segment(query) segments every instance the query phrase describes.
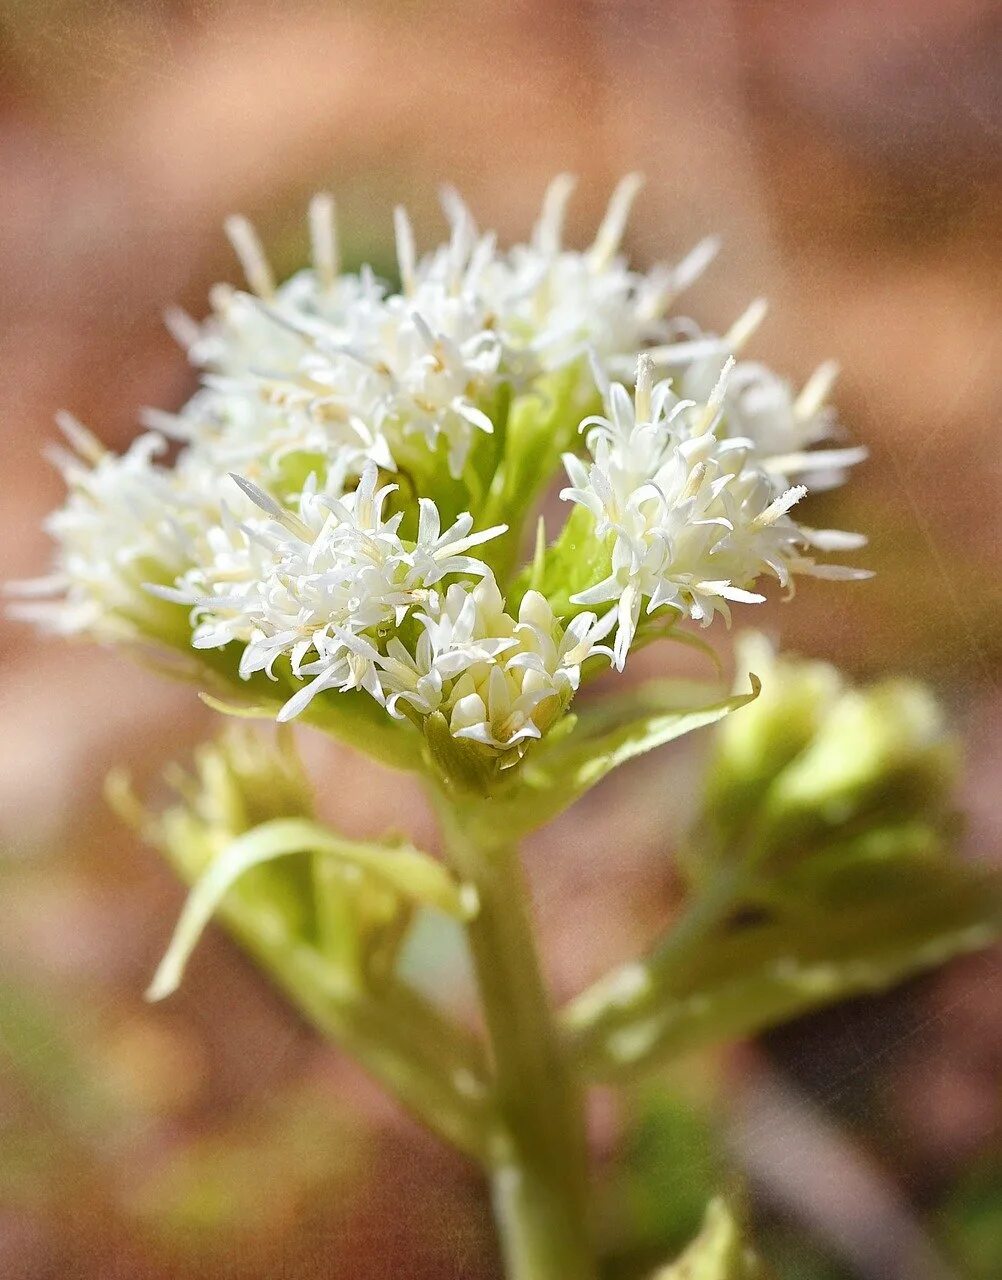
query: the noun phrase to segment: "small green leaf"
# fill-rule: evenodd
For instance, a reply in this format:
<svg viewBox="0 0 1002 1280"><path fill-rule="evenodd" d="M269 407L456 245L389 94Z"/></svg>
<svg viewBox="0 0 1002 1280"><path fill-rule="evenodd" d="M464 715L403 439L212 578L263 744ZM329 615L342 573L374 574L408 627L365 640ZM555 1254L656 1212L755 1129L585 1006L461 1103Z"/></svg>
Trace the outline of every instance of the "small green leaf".
<svg viewBox="0 0 1002 1280"><path fill-rule="evenodd" d="M186 903L165 956L159 966L147 994L150 1000L159 1000L177 990L186 964L205 927L233 884L249 869L283 856L305 852L328 855L377 879L403 896L462 919L470 913L473 904L444 866L416 849L352 841L337 836L311 820L291 818L269 821L237 838L222 851L196 883Z"/></svg>
<svg viewBox="0 0 1002 1280"><path fill-rule="evenodd" d="M744 1240L741 1228L733 1212L724 1200L718 1197L712 1200L707 1208L701 1231L677 1261L657 1271L651 1280L766 1280L766 1273L757 1256Z"/></svg>
<svg viewBox="0 0 1002 1280"><path fill-rule="evenodd" d="M544 741L535 754L529 754L519 775L518 786L511 799L513 824L519 832L531 830L554 817L620 765L690 732L716 722L757 698L760 686L757 676L750 675L750 692L701 703L706 686L654 681L617 698L608 698L580 712L574 730L550 744Z"/></svg>

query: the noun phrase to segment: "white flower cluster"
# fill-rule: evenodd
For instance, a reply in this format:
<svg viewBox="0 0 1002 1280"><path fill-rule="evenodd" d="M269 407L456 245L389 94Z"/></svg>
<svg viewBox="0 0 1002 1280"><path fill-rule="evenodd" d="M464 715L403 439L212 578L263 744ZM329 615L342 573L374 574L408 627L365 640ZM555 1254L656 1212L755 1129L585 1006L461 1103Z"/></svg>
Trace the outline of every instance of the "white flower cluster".
<svg viewBox="0 0 1002 1280"><path fill-rule="evenodd" d="M123 456L109 452L69 414L60 413L56 420L73 449L55 448L49 454L67 482L68 500L48 517L44 526L59 548L53 572L46 577L8 585L8 591L21 599L9 609L13 615L60 634L88 634L100 639L132 639L139 633L158 635L173 621L144 588L148 582L170 583L189 566L205 533L221 515L215 475L186 454L174 469L158 465L156 459L165 451L166 441L154 432L138 437Z"/></svg>
<svg viewBox="0 0 1002 1280"><path fill-rule="evenodd" d="M794 522L789 512L808 490L802 484L777 493L775 476L761 465L755 439L720 434L735 361L727 360L709 396L702 402L680 398L667 379L654 386L652 358L640 356L634 398L618 383L606 390L607 417L595 416L582 423L591 464L570 453L563 459L571 483L560 496L587 509L594 518L596 537L611 539L611 571L605 579L571 597L571 603L593 606L616 601L618 626L614 649L616 666L622 669L637 631L643 605L648 616L665 607L707 626L718 612L729 618L729 602L760 603L766 597L749 589L766 573L792 591L793 575L854 579L870 576L864 570L816 563L806 549L845 550L865 545L862 536L831 530L813 530Z"/></svg>
<svg viewBox="0 0 1002 1280"><path fill-rule="evenodd" d="M417 436L432 450L443 439L450 475L461 478L478 433L494 433L493 411L501 388L523 389L536 377L578 361L588 352L602 363L628 357L665 334L664 316L670 302L697 277L713 256L715 243L706 240L675 268L660 267L645 276L629 270L617 251L640 180L631 175L617 187L592 247L583 252L562 246L562 226L573 183L565 174L552 183L530 242L500 252L492 234L480 235L467 208L452 191L444 197L452 235L443 247L419 259L407 214L398 208L395 221L401 292L391 294L368 272L340 275L332 201L316 196L310 212L314 266L277 287L257 238L244 219L231 219L227 225L254 296L223 287L213 293L214 316L202 326L177 313L172 324L194 362L207 371L205 388L176 418L154 412L149 424L190 441L209 434L234 467L264 459L272 469L291 453L326 454L330 449L353 450L358 468L369 458L392 471L408 456L407 439Z"/></svg>
<svg viewBox="0 0 1002 1280"><path fill-rule="evenodd" d="M568 706L588 656L605 655L622 668L645 606L708 622L732 600L760 600L750 589L761 575L861 576L858 572L816 565L806 550L858 545L851 535L811 532L789 518L802 487L786 490L787 477L804 473L834 483L861 452L812 448L834 430L823 402L830 374L822 369L798 397L764 367L728 360L753 325L747 318L720 340L666 311L713 257L716 242L704 241L681 264L641 274L629 269L618 250L639 180L631 175L618 186L592 245L582 252L563 246L563 222L573 182L562 176L551 185L529 243L500 250L454 193L444 195L451 236L439 249L420 257L406 214L398 209L395 226L401 288L395 293L368 271L341 273L332 200L320 195L310 204L312 266L278 285L250 224L231 218L227 227L252 292L218 286L203 324L177 312L170 323L201 372L201 387L178 414L147 411L148 432L122 457L109 454L72 419L63 423L77 456L58 455L71 494L47 525L57 544L55 573L35 585L20 611L61 630L232 651L234 676L275 678L293 690L279 716L290 719L321 693L363 691L399 720L442 715L454 737L515 756ZM510 612L494 566L506 566L529 500L505 487L519 432L506 430L511 400L551 430L550 375L567 370L578 391L566 405L607 398L609 416L583 423L592 464L568 454L569 498L587 508L612 558L608 577L573 596L569 618L520 580ZM607 376L648 349L674 374L676 390L652 385L651 362L642 357L636 402ZM569 409L555 439L554 452L577 425ZM167 436L179 442L174 465L166 465ZM616 629L614 651L602 643Z"/></svg>

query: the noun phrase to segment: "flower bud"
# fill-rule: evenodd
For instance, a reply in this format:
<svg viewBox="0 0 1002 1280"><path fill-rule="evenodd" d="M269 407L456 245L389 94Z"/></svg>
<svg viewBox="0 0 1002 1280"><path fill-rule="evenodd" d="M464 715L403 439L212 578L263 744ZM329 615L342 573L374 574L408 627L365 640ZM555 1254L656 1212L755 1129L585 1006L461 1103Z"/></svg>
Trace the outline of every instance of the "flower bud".
<svg viewBox="0 0 1002 1280"><path fill-rule="evenodd" d="M720 850L741 850L741 855L772 868L827 853L844 861L854 856L883 862L893 857L928 857L941 847L943 828L950 814L949 795L957 773L957 747L947 733L940 708L926 688L914 681L892 679L858 689L848 687L833 666L788 656L774 657L760 636L743 639L739 654L763 678L761 697L724 722L718 732L716 754L711 765L705 805L705 824Z"/></svg>
<svg viewBox="0 0 1002 1280"><path fill-rule="evenodd" d="M709 775L706 808L720 825L732 827L759 803L773 780L810 744L843 690L843 683L836 669L828 664L775 653L768 639L759 633L745 633L739 637L736 647L736 667L740 672L751 671L759 676L763 684L757 699L720 723L716 736L716 749Z"/></svg>

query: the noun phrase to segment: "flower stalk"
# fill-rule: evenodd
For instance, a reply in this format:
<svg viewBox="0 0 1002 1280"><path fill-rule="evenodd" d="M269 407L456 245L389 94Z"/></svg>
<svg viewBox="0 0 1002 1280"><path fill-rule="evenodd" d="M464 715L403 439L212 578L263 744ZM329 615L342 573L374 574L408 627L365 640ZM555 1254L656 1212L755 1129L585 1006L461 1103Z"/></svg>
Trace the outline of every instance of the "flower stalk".
<svg viewBox="0 0 1002 1280"><path fill-rule="evenodd" d="M479 803L438 793L436 797L448 857L456 872L476 890L480 908L467 927L493 1064L498 1129L488 1169L509 1280L593 1280L597 1273L588 1206L587 1142L581 1093L562 1042L540 968L528 892L517 849L494 821L489 800Z"/></svg>

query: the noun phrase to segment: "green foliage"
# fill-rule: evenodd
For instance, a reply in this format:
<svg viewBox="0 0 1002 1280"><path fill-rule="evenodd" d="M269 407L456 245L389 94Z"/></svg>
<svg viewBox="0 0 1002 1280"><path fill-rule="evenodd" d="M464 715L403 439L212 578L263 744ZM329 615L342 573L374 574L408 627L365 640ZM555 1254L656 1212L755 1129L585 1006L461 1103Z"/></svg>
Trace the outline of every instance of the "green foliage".
<svg viewBox="0 0 1002 1280"><path fill-rule="evenodd" d="M892 681L861 690L848 689L832 667L773 655L761 640L747 637L740 651L763 671L762 695L718 727L702 814L682 861L691 885L691 901L682 919L644 963L626 966L578 998L566 1013L568 1033L589 1075L619 1080L673 1056L720 1041L750 1035L813 1008L861 993L876 992L955 955L985 946L1002 931L1002 886L996 873L963 865L952 857L953 814L950 796L958 753L928 692L912 682Z"/></svg>
<svg viewBox="0 0 1002 1280"><path fill-rule="evenodd" d="M658 1271L652 1280L766 1280L767 1274L753 1250L745 1243L742 1230L732 1210L724 1200L716 1198L708 1204L702 1229L697 1237L676 1262Z"/></svg>
<svg viewBox="0 0 1002 1280"><path fill-rule="evenodd" d="M967 1280L996 1280L1002 1272L1002 1159L996 1158L969 1171L952 1191L939 1216L939 1230L945 1244Z"/></svg>
<svg viewBox="0 0 1002 1280"><path fill-rule="evenodd" d="M528 756L508 796L499 795L499 802L507 807L505 818L519 834L537 828L563 811L616 768L687 733L714 724L758 697L758 679L752 674L750 692L709 699L705 687L656 680L618 697L608 697L583 710L566 732L554 734Z"/></svg>
<svg viewBox="0 0 1002 1280"><path fill-rule="evenodd" d="M839 999L881 990L955 955L985 947L1002 929L1002 893L994 875L945 862L902 861L885 865L876 876L868 868L851 875L839 868L816 871L816 907L796 904L746 923L725 921L685 949L666 948L636 972L632 991L609 984L572 1006L568 1022L585 1070L594 1077L622 1079L671 1057L722 1041L744 1037Z"/></svg>
<svg viewBox="0 0 1002 1280"><path fill-rule="evenodd" d="M654 1087L645 1087L630 1098L627 1129L620 1158L609 1189L609 1254L605 1268L611 1277L645 1275L654 1262L678 1251L697 1233L706 1205L727 1177L726 1160L714 1121L713 1088L701 1089L691 1076L684 1081L661 1077Z"/></svg>
<svg viewBox="0 0 1002 1280"><path fill-rule="evenodd" d="M191 893L169 947L149 989L149 999L162 999L177 989L187 961L202 932L233 884L250 869L293 854L311 853L335 861L379 882L386 891L456 916L465 916L472 905L447 870L440 864L412 847L351 841L333 835L319 824L303 819L286 818L268 821L244 833L220 850ZM350 895L353 881L344 878L334 886L334 891Z"/></svg>

